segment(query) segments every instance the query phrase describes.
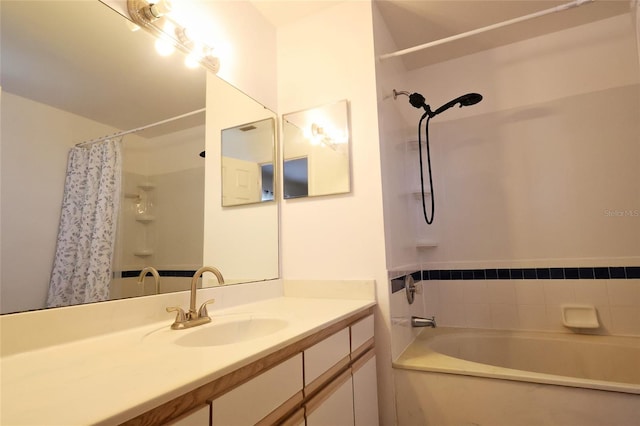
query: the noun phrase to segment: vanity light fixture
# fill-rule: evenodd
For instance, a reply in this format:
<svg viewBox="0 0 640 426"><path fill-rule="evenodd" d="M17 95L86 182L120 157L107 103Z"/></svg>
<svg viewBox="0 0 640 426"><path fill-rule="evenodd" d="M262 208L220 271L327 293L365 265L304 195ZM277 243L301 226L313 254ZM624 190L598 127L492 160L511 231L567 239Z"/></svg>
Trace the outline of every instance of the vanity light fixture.
<svg viewBox="0 0 640 426"><path fill-rule="evenodd" d="M161 56L169 56L177 48L187 54L184 65L190 68L195 68L201 64L217 74L220 67L220 59L213 55L213 48L197 40L187 29L171 18L170 14L172 8L170 0L161 0L156 3L149 3L144 0L127 0L127 7L130 17L134 24L146 29L155 35L158 39L155 44L156 50Z"/></svg>
<svg viewBox="0 0 640 426"><path fill-rule="evenodd" d="M149 22L153 22L157 20L163 16L171 12L172 5L170 0L161 0L156 3L146 3L141 1L129 2L127 3L136 3L137 13L143 16ZM130 15L132 10L129 10Z"/></svg>

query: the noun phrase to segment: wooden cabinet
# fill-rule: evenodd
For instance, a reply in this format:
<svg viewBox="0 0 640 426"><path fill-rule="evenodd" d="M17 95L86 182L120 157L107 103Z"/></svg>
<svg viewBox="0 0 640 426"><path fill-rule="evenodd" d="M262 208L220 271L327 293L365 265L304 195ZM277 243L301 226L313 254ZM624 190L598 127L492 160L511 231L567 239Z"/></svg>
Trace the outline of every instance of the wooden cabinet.
<svg viewBox="0 0 640 426"><path fill-rule="evenodd" d="M372 351L369 355L366 355L352 366L354 418L354 424L357 426L370 426L379 424L378 413L377 377L376 372L376 359L375 355Z"/></svg>
<svg viewBox="0 0 640 426"><path fill-rule="evenodd" d="M373 426L378 424L377 384L374 345L374 319L372 314L353 323L349 327L334 334L304 351L305 385L305 396L311 397L305 405L306 426Z"/></svg>
<svg viewBox="0 0 640 426"><path fill-rule="evenodd" d="M306 426L343 426L354 425L353 394L353 390L351 372L347 370L331 382L315 396L307 402L305 406L306 414Z"/></svg>
<svg viewBox="0 0 640 426"><path fill-rule="evenodd" d="M373 308L369 308L274 352L124 423L130 425L215 426L275 425L294 426L374 426L378 424L377 396L373 331Z"/></svg>
<svg viewBox="0 0 640 426"><path fill-rule="evenodd" d="M296 406L302 402L303 375L302 354L298 354L217 398L211 401L212 408L211 413L212 426L251 425L261 423L268 424L270 418L278 419L287 413L287 406Z"/></svg>
<svg viewBox="0 0 640 426"><path fill-rule="evenodd" d="M166 426L210 426L210 405L206 405L185 414L173 420L166 423Z"/></svg>

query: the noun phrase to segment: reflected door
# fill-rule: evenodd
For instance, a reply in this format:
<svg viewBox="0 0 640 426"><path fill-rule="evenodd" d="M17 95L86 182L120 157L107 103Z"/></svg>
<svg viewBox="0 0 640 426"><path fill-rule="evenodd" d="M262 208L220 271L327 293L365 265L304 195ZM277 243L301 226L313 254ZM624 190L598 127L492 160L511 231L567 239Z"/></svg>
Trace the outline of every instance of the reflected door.
<svg viewBox="0 0 640 426"><path fill-rule="evenodd" d="M224 157L222 172L223 192L223 205L227 206L234 205L252 203L261 201L260 168L259 164L252 162L229 157Z"/></svg>

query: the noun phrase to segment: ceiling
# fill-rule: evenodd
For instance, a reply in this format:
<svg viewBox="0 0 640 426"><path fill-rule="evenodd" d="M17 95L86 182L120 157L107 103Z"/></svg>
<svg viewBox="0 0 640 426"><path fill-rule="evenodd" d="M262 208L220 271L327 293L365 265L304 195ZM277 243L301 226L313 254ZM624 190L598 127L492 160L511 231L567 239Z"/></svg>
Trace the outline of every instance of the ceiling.
<svg viewBox="0 0 640 426"><path fill-rule="evenodd" d="M399 50L423 44L568 3L570 0L559 1L555 0L373 0ZM597 0L579 7L513 25L403 56L403 61L407 69L415 69L461 56L587 23L628 12L630 7L629 0ZM289 0L285 1L263 0L252 0L253 5L275 26L282 26L321 10L343 2L338 1L308 0Z"/></svg>
<svg viewBox="0 0 640 426"><path fill-rule="evenodd" d="M1 84L4 91L67 111L122 130L130 130L205 107L205 72L202 68L193 70L185 67L180 51L168 57L160 57L154 50L155 39L145 31L132 32L127 25L127 20L98 1L33 1L1 0ZM151 137L203 124L204 114L198 114L189 118L151 129L138 135Z"/></svg>

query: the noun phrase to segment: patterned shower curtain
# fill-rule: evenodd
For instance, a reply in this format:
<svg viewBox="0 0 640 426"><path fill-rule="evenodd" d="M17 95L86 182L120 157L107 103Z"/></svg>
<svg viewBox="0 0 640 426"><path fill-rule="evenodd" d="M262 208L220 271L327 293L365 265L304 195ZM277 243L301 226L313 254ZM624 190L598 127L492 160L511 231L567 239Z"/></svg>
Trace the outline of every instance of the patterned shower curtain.
<svg viewBox="0 0 640 426"><path fill-rule="evenodd" d="M47 307L65 306L107 300L109 299L109 285L112 273L112 260L114 251L120 195L121 165L121 137L91 144L87 147L73 147L69 153L65 186L55 257L48 292Z"/></svg>

